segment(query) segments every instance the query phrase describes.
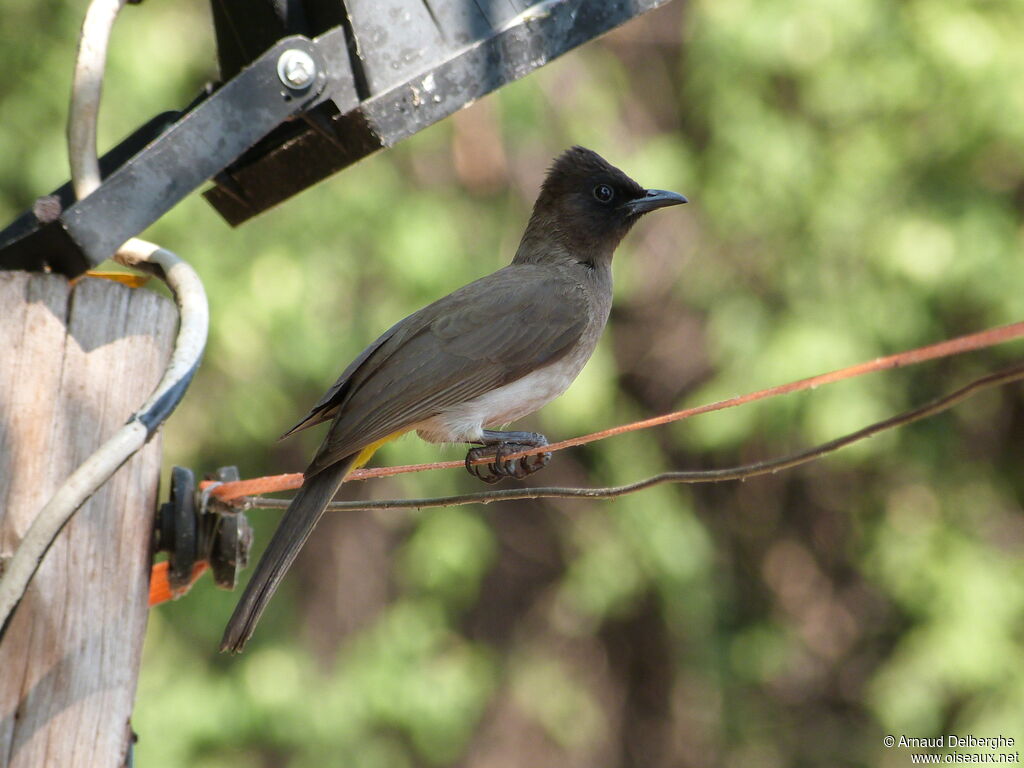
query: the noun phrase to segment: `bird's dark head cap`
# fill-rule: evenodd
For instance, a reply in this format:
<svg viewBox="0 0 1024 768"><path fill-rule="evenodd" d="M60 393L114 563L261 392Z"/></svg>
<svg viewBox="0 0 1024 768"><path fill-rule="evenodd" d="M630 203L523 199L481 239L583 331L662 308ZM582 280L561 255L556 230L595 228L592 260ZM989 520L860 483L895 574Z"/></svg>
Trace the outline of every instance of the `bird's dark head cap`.
<svg viewBox="0 0 1024 768"><path fill-rule="evenodd" d="M534 234L545 233L559 240L567 247L595 254L594 258L609 257L619 242L641 215L656 208L688 202L683 196L670 192L646 189L592 150L575 145L557 157L551 165L536 203L524 245L535 239ZM525 260L524 249L522 245L517 260Z"/></svg>
<svg viewBox="0 0 1024 768"><path fill-rule="evenodd" d="M612 165L597 153L581 146L573 146L554 159L550 167L542 187L541 198L552 199L577 195L593 198L595 185L606 184L622 200L637 198L643 195L645 190L621 170Z"/></svg>

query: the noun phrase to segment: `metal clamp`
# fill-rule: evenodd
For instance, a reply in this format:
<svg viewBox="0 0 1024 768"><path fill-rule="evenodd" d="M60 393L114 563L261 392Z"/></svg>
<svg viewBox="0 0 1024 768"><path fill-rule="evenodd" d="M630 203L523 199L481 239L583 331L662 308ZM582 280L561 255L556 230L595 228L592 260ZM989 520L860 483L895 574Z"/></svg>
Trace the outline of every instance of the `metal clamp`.
<svg viewBox="0 0 1024 768"><path fill-rule="evenodd" d="M237 585L238 575L247 565L253 538L252 529L244 513L236 508L210 500L207 494L197 493L194 475L190 469L176 466L172 469L170 499L161 505L154 534L155 550L168 552L170 564L167 578L173 588L183 588L190 583L194 564L205 561L210 564L215 583L220 587L231 590ZM222 467L217 471L215 479L220 482L230 482L240 479L237 467Z"/></svg>

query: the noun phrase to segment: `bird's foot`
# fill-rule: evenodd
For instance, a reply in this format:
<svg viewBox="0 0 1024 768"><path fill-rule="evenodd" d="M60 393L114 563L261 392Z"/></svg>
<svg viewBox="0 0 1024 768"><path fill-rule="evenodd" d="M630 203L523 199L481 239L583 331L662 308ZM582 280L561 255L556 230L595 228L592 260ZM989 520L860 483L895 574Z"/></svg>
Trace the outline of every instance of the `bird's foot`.
<svg viewBox="0 0 1024 768"><path fill-rule="evenodd" d="M470 474L487 483L495 484L505 477L521 479L545 467L550 462L552 454L547 452L509 459L509 456L522 451L548 445L548 440L542 434L527 432L501 432L484 430L483 435L484 444L468 451L466 458L466 467ZM473 463L483 458L493 458L493 461L486 464Z"/></svg>

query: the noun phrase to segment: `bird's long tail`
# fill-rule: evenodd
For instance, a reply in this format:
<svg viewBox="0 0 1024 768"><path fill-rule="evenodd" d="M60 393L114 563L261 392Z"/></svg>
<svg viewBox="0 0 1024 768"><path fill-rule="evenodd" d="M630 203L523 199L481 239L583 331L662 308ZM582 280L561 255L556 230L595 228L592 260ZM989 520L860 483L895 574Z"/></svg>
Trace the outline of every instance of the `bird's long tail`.
<svg viewBox="0 0 1024 768"><path fill-rule="evenodd" d="M220 646L221 651L241 652L252 634L259 619L287 571L348 474L365 457L357 452L306 480L287 509L227 625Z"/></svg>

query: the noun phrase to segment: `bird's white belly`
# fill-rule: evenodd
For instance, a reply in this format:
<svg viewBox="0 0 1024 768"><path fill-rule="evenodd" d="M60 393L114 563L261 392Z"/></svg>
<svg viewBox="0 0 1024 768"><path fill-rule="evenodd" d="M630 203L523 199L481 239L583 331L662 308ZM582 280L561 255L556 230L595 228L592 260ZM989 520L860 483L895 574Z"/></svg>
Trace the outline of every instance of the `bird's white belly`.
<svg viewBox="0 0 1024 768"><path fill-rule="evenodd" d="M564 392L576 377L589 356L589 349L581 361L578 355L570 355L557 362L471 400L452 407L418 425L417 432L421 438L430 442L471 442L480 441L483 427L506 424L537 410Z"/></svg>

